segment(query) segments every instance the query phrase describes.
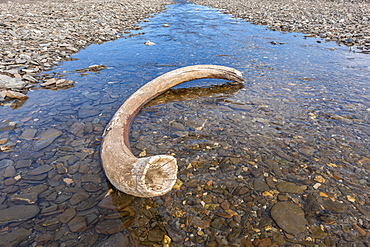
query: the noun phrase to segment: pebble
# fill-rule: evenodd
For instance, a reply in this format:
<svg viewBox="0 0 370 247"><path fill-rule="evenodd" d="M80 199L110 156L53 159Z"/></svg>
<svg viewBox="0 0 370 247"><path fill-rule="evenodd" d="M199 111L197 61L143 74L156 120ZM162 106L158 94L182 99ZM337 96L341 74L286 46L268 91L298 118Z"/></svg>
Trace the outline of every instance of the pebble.
<svg viewBox="0 0 370 247"><path fill-rule="evenodd" d="M34 146L36 151L40 150L48 146L56 139L61 135L62 135L62 131L52 128L50 128L48 129L40 134L40 135L36 137L36 141L34 142Z"/></svg>

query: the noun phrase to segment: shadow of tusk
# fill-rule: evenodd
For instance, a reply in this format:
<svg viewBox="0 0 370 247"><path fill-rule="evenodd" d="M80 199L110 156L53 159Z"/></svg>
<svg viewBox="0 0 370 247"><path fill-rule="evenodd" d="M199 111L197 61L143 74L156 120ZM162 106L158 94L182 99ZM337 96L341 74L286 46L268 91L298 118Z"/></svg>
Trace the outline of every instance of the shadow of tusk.
<svg viewBox="0 0 370 247"><path fill-rule="evenodd" d="M177 161L173 156L165 155L157 155L149 157L138 158L133 155L130 149L129 142L129 133L130 123L139 110L149 101L169 89L182 83L197 79L212 78L223 79L236 82L244 82L241 72L232 68L214 65L195 65L174 70L160 76L146 84L129 97L113 116L104 133L101 151L102 164L107 177L112 184L119 190L128 194L140 197L153 197L165 194L171 190L177 179Z"/></svg>

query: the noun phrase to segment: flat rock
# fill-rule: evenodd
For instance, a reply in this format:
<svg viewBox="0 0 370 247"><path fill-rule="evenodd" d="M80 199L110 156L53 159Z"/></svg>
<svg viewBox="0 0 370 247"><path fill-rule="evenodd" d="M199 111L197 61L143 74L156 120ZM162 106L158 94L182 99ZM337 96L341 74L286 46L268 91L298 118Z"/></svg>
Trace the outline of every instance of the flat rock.
<svg viewBox="0 0 370 247"><path fill-rule="evenodd" d="M112 220L105 220L96 224L95 229L98 233L110 235L121 231L127 228L127 226L123 223L121 219L114 219Z"/></svg>
<svg viewBox="0 0 370 247"><path fill-rule="evenodd" d="M13 166L14 164L14 162L12 160L8 159L4 159L0 161L0 169L5 168L9 166Z"/></svg>
<svg viewBox="0 0 370 247"><path fill-rule="evenodd" d="M59 220L60 222L65 223L69 222L76 214L76 210L73 208L69 208L67 209L60 215Z"/></svg>
<svg viewBox="0 0 370 247"><path fill-rule="evenodd" d="M28 230L23 228L16 228L9 232L4 235L1 235L0 244L0 246L13 247L18 246L19 242L20 243L32 233L32 230Z"/></svg>
<svg viewBox="0 0 370 247"><path fill-rule="evenodd" d="M269 186L263 181L256 179L255 180L254 178L253 183L254 190L262 192L264 191L268 191L269 190Z"/></svg>
<svg viewBox="0 0 370 247"><path fill-rule="evenodd" d="M18 138L22 139L27 140L32 140L36 134L37 132L37 130L35 129L27 129L23 131L21 136Z"/></svg>
<svg viewBox="0 0 370 247"><path fill-rule="evenodd" d="M290 182L282 182L278 184L277 183L276 187L280 192L287 193L303 194L304 192L303 188L300 186Z"/></svg>
<svg viewBox="0 0 370 247"><path fill-rule="evenodd" d="M324 206L326 210L330 211L332 213L348 213L348 206L346 204L337 202L334 202L330 200L326 200L328 201L323 202L323 206Z"/></svg>
<svg viewBox="0 0 370 247"><path fill-rule="evenodd" d="M3 75L0 74L0 88L11 89L23 89L27 84L26 82L21 80L21 78L16 77L14 78L9 76Z"/></svg>
<svg viewBox="0 0 370 247"><path fill-rule="evenodd" d="M13 177L16 173L15 167L12 165L10 165L6 167L5 171L3 176L7 178L8 177Z"/></svg>
<svg viewBox="0 0 370 247"><path fill-rule="evenodd" d="M53 167L49 165L43 165L41 166L40 166L32 170L27 173L28 176L33 176L42 174L48 172L53 169Z"/></svg>
<svg viewBox="0 0 370 247"><path fill-rule="evenodd" d="M35 148L37 151L42 149L48 146L56 139L61 135L62 135L62 131L52 128L50 128L45 131L38 136L37 135L37 140L34 144Z"/></svg>
<svg viewBox="0 0 370 247"><path fill-rule="evenodd" d="M120 211L121 209L125 208L131 204L135 198L135 197L125 194L121 196L115 195L114 196L110 195L104 198L98 205L101 208Z"/></svg>
<svg viewBox="0 0 370 247"><path fill-rule="evenodd" d="M28 96L22 93L9 90L7 91L6 92L6 97L12 98L15 99L21 99L21 100L29 98L28 97Z"/></svg>
<svg viewBox="0 0 370 247"><path fill-rule="evenodd" d="M85 192L81 192L77 193L73 194L73 195L69 201L70 204L72 205L76 205L81 202L87 199L88 197L89 199L89 194Z"/></svg>
<svg viewBox="0 0 370 247"><path fill-rule="evenodd" d="M275 221L279 227L283 229L286 232L293 235L298 235L306 230L306 221L303 210L298 206L295 203L287 201L289 202L279 202L274 205L271 210L271 216Z"/></svg>
<svg viewBox="0 0 370 247"><path fill-rule="evenodd" d="M34 192L30 192L30 193L21 194L17 194L13 195L10 197L10 201L13 201L22 203L31 204L35 204L38 199L38 193Z"/></svg>
<svg viewBox="0 0 370 247"><path fill-rule="evenodd" d="M14 206L0 210L0 223L7 223L21 221L25 221L32 218L36 216L40 211L39 207L36 205L16 205Z"/></svg>
<svg viewBox="0 0 370 247"><path fill-rule="evenodd" d="M77 217L73 219L68 223L68 225L69 229L73 232L78 232L84 230L86 227L86 222L85 217Z"/></svg>
<svg viewBox="0 0 370 247"><path fill-rule="evenodd" d="M127 236L126 236L121 233L117 233L113 235L109 237L109 238L99 245L97 246L102 247L127 247L132 246Z"/></svg>

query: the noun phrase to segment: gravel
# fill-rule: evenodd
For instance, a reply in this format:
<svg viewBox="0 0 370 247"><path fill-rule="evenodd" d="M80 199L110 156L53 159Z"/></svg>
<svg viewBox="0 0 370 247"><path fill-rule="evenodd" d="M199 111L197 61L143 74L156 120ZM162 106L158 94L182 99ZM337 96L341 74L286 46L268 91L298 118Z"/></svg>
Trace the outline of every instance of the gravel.
<svg viewBox="0 0 370 247"><path fill-rule="evenodd" d="M344 44L350 46L356 46L357 49L365 53L370 53L370 1L355 0L351 1L345 0L251 0L194 0L193 2L197 4L210 6L224 10L224 12L232 14L238 18L244 19L255 24L264 25L273 30L278 31L285 31L307 33L309 36L320 37L328 41L335 41L339 44Z"/></svg>
<svg viewBox="0 0 370 247"><path fill-rule="evenodd" d="M32 87L43 80L39 76L40 72L50 69L61 62L70 59L70 55L75 53L91 44L100 44L115 39L120 38L125 30L131 30L137 28L136 24L150 15L164 10L164 6L173 3L171 0L118 0L109 1L99 0L77 1L34 1L24 0L11 2L0 0L0 75L8 76L3 81L0 77L0 90L6 89L17 90ZM23 79L24 85L19 89L20 83L13 83L10 78Z"/></svg>

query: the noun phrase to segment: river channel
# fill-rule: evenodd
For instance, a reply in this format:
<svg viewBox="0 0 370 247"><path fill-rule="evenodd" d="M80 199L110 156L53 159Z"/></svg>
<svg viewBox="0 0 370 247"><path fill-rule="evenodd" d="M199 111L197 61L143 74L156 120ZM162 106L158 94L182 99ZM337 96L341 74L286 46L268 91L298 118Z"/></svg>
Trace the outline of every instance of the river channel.
<svg viewBox="0 0 370 247"><path fill-rule="evenodd" d="M29 92L27 101L11 102L0 107L0 246L368 246L370 233L370 56L334 43L296 33L275 32L223 13L219 10L186 2L168 5L166 10L142 22L137 30L127 30L123 38L100 45L92 45L74 55L72 61L67 61L44 73L45 78L59 77L77 82L73 87L61 90L52 90L36 87ZM152 198L137 198L117 191L109 184L101 166L99 153L102 133L114 113L129 96L148 81L173 69L195 64L212 64L228 66L242 71L245 81L244 85L230 85L218 80L199 80L182 84L153 100L144 107L133 122L130 139L134 155L170 154L177 158L179 167L178 180L173 190L164 196ZM97 70L87 69L93 65L100 65Z"/></svg>

